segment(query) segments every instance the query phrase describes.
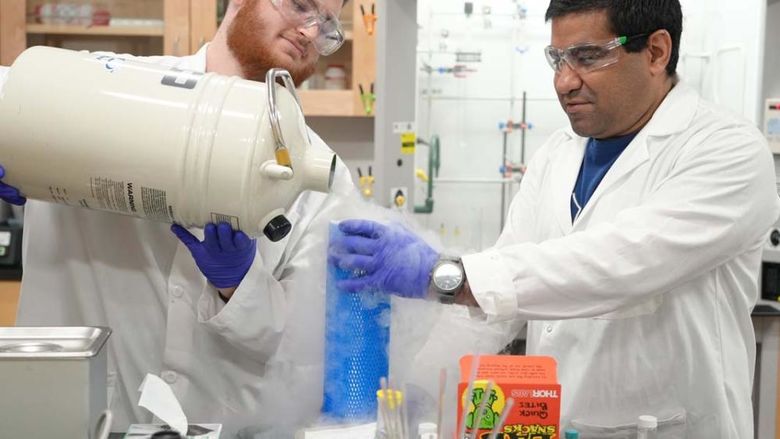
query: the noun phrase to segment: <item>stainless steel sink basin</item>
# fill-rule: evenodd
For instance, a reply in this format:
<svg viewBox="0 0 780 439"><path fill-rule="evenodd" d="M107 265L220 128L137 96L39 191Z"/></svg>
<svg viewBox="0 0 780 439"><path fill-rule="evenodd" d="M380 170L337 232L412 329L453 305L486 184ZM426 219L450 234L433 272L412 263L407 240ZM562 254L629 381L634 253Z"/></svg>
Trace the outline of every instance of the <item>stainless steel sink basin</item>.
<svg viewBox="0 0 780 439"><path fill-rule="evenodd" d="M104 345L110 334L110 329L102 327L0 327L0 359L5 358L87 358L95 356Z"/></svg>

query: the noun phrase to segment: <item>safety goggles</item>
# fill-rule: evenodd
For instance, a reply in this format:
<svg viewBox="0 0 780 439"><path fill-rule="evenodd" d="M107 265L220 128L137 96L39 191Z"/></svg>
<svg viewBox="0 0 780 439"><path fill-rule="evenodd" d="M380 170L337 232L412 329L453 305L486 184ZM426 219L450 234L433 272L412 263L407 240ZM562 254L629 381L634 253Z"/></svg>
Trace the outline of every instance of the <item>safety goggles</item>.
<svg viewBox="0 0 780 439"><path fill-rule="evenodd" d="M645 33L632 36L621 36L608 41L599 43L589 42L576 44L564 49L559 49L552 46L547 46L544 51L548 62L552 69L557 72L561 71L564 61L573 70L581 74L590 72L607 67L616 63L619 58L620 52L614 49L626 45L629 41L649 35Z"/></svg>
<svg viewBox="0 0 780 439"><path fill-rule="evenodd" d="M275 7L285 19L298 26L305 28L317 27L318 32L312 42L317 52L324 56L330 55L343 45L345 39L343 30L338 19L334 14L327 11L323 12L315 0L270 0Z"/></svg>

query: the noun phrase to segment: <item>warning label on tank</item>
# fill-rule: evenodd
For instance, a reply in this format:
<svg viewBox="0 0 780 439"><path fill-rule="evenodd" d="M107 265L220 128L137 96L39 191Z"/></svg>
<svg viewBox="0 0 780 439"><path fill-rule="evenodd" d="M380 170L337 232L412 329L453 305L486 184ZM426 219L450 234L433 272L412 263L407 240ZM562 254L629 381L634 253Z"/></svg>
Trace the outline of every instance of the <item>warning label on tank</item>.
<svg viewBox="0 0 780 439"><path fill-rule="evenodd" d="M88 207L145 217L152 220L163 221L174 221L173 208L167 204L167 193L162 190L141 186L137 186L132 182L125 182L102 177L90 178L92 198L97 202L97 206L89 206L85 199L80 202L83 206Z"/></svg>
<svg viewBox="0 0 780 439"><path fill-rule="evenodd" d="M92 196L99 204L95 208L124 213L131 213L125 197L125 183L107 178L98 177L90 179L90 184ZM132 204L133 198L129 197Z"/></svg>
<svg viewBox="0 0 780 439"><path fill-rule="evenodd" d="M62 204L69 205L71 204L68 195L68 191L66 188L57 186L49 186L48 188L51 201Z"/></svg>
<svg viewBox="0 0 780 439"><path fill-rule="evenodd" d="M147 218L160 221L173 221L173 217L169 215L169 207L167 201L167 195L165 191L146 187L141 187L142 207Z"/></svg>
<svg viewBox="0 0 780 439"><path fill-rule="evenodd" d="M211 212L211 222L217 224L223 222L230 224L234 230L240 230L239 223L239 218L235 216L227 215L219 213Z"/></svg>

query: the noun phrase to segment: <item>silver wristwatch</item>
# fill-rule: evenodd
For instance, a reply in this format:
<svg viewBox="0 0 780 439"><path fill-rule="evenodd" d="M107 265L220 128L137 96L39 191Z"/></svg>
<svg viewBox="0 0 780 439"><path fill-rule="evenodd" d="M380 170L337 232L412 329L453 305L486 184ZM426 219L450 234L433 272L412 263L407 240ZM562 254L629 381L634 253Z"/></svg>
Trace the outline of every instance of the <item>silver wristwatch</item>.
<svg viewBox="0 0 780 439"><path fill-rule="evenodd" d="M440 302L445 303L453 303L455 297L463 285L465 280L465 273L460 258L448 257L442 256L438 261L432 270L431 275L430 289L436 294Z"/></svg>

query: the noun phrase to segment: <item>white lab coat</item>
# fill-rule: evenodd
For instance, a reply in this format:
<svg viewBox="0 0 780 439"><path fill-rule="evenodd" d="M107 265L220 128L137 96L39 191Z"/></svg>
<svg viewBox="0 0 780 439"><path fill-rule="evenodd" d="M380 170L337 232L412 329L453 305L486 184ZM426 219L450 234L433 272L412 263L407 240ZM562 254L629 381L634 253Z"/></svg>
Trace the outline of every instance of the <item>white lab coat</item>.
<svg viewBox="0 0 780 439"><path fill-rule="evenodd" d="M18 315L18 325L103 325L113 329L109 342L109 404L114 413L114 431L123 431L129 423L153 421L149 413L137 406L139 385L146 373L156 373L171 385L190 421L224 423L223 438L231 438L242 427L284 423L300 425L318 414L322 387L322 342L316 338L323 333L324 284L307 284L308 280L324 278L326 229L314 233L309 225L326 220L333 200L322 193L304 192L286 214L294 228L288 237L276 243L260 238L254 263L228 304L223 304L196 266L188 250L171 233L168 225L115 214L34 201L27 202L23 243L24 273ZM206 47L190 57L155 57L147 60L188 70L204 71L206 64ZM333 191L343 193L352 191L352 181L344 164L339 161ZM323 141L312 132L313 147L327 149Z"/></svg>
<svg viewBox="0 0 780 439"><path fill-rule="evenodd" d="M753 126L710 105L684 84L678 84L611 168L580 215L572 225L569 202L587 142L569 129L556 132L534 157L508 215L507 225L493 249L462 258L470 285L482 309L493 318L529 319L527 354L552 356L557 360L559 380L562 386L562 427L572 426L580 430L582 438L634 438L637 415L648 414L658 416L660 437L719 438L753 438L751 394L756 343L749 313L756 302L762 243L780 211L771 156L763 137Z"/></svg>

